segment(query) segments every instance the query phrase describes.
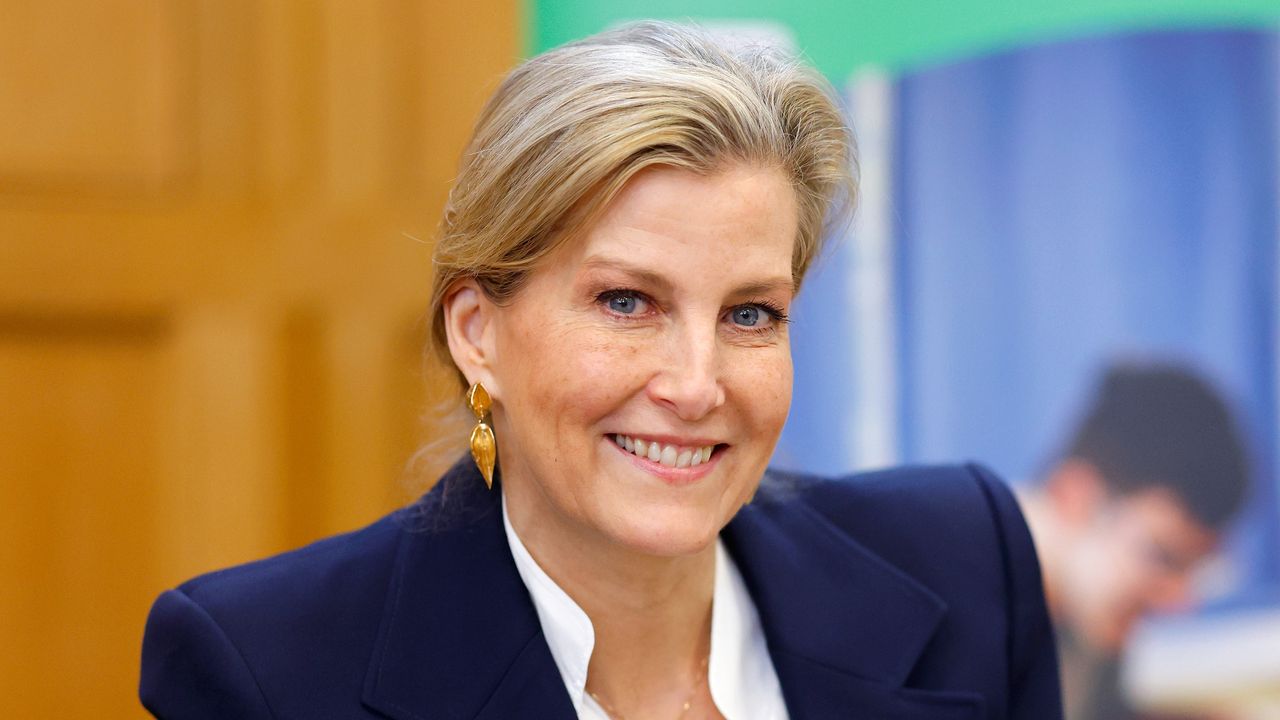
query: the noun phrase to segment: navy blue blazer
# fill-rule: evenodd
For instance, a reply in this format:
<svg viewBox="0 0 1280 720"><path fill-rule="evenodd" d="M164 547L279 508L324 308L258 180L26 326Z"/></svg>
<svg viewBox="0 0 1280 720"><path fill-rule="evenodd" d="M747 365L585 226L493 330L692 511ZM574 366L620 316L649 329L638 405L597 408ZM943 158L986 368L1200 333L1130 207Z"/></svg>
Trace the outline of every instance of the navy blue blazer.
<svg viewBox="0 0 1280 720"><path fill-rule="evenodd" d="M152 608L143 643L140 694L144 705L159 718L391 718L399 720L574 718L572 706L506 542L497 490L488 492L470 461L457 464L421 501L366 528L269 559L199 577L161 595ZM753 500L729 524L722 535L755 601L791 719L846 718L896 720L1005 718L1051 720L1061 717L1056 657L1032 541L1010 491L981 467L897 469L839 480L770 473Z"/></svg>

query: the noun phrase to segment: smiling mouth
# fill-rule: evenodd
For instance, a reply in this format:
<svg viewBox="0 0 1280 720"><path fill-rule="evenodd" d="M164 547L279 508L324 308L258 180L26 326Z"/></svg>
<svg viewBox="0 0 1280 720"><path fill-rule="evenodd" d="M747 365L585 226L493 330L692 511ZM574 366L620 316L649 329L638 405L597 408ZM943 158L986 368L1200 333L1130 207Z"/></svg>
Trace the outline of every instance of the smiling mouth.
<svg viewBox="0 0 1280 720"><path fill-rule="evenodd" d="M694 446L682 446L661 443L619 434L609 436L619 447L636 456L668 467L677 468L695 467L708 461L718 445Z"/></svg>

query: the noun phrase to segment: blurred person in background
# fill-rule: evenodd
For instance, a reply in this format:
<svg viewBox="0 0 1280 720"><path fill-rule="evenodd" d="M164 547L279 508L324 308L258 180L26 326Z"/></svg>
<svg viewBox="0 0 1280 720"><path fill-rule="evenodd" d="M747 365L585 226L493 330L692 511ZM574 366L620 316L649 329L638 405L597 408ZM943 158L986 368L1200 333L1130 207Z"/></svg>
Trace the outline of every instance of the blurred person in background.
<svg viewBox="0 0 1280 720"><path fill-rule="evenodd" d="M1137 716L1126 701L1119 685L1119 656L1137 621L1147 613L1187 609L1194 601L1192 574L1214 551L1223 530L1240 507L1246 491L1248 470L1244 443L1226 403L1206 381L1188 369L1166 364L1126 364L1109 367L1084 417L1051 472L1019 496L1041 558L1047 598L1058 636L1064 698L1068 720L1120 720Z"/></svg>

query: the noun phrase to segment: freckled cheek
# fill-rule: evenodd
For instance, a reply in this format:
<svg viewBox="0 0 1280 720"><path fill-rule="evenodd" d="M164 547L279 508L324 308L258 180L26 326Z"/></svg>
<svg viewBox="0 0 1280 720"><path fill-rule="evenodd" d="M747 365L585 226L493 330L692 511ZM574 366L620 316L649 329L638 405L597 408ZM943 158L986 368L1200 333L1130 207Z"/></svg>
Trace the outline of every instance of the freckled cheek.
<svg viewBox="0 0 1280 720"><path fill-rule="evenodd" d="M789 411L792 392L792 365L789 353L784 352L770 359L754 358L752 362L736 369L732 374L734 381L733 393L741 399L753 426L758 432L775 436L780 433Z"/></svg>
<svg viewBox="0 0 1280 720"><path fill-rule="evenodd" d="M770 408L768 422L770 430L776 440L782 429L788 416L791 402L791 376L788 372L785 378L779 380L780 385L770 399ZM786 383L784 388L781 384Z"/></svg>
<svg viewBox="0 0 1280 720"><path fill-rule="evenodd" d="M541 413L555 412L557 423L590 424L602 419L619 408L643 385L645 353L633 343L613 341L599 333L584 331L563 334L541 347L536 357L530 356L527 366L534 375L529 380L531 406Z"/></svg>

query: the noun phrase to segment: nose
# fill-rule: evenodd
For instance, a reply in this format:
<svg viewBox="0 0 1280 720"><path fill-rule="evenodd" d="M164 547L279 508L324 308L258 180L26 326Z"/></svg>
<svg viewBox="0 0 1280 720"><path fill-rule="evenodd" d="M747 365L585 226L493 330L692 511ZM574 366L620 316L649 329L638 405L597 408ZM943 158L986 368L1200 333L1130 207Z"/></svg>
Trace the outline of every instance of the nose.
<svg viewBox="0 0 1280 720"><path fill-rule="evenodd" d="M671 331L664 340L665 350L660 358L661 366L649 383L648 390L651 399L685 421L697 421L725 403L725 389L721 378L723 364L715 327L707 329L687 326Z"/></svg>
<svg viewBox="0 0 1280 720"><path fill-rule="evenodd" d="M1196 603L1191 574L1188 570L1169 574L1165 577L1154 583L1151 589L1149 605L1156 610L1167 612L1181 612L1189 609Z"/></svg>

